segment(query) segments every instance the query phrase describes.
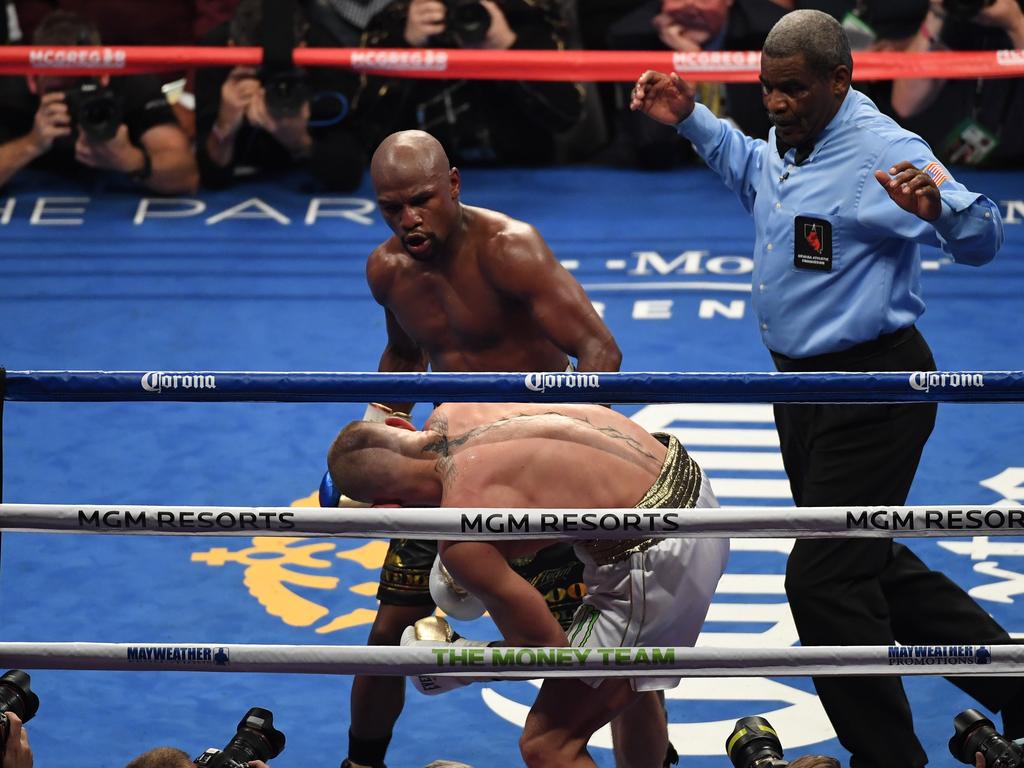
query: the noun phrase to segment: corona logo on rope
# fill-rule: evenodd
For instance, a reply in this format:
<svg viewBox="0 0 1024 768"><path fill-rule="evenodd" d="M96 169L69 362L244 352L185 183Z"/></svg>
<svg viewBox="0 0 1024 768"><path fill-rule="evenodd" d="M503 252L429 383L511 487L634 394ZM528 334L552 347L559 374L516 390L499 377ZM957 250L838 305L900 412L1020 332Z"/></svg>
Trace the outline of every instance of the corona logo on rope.
<svg viewBox="0 0 1024 768"><path fill-rule="evenodd" d="M542 373L534 372L525 375L525 385L527 389L536 392L544 392L549 388L582 389L595 389L600 388L599 374L567 373Z"/></svg>
<svg viewBox="0 0 1024 768"><path fill-rule="evenodd" d="M173 374L155 371L144 373L141 379L142 389L147 392L160 393L165 389L216 389L216 376L211 374Z"/></svg>
<svg viewBox="0 0 1024 768"><path fill-rule="evenodd" d="M964 373L928 372L920 371L909 374L909 383L911 388L918 391L929 392L932 387L938 387L955 389L960 388L984 388L984 376L980 373Z"/></svg>
<svg viewBox="0 0 1024 768"><path fill-rule="evenodd" d="M388 543L384 541L375 541L349 549L340 549L337 543L316 539L276 537L253 537L249 546L235 550L219 547L191 554L192 561L216 568L233 562L244 567L243 582L248 591L270 615L277 617L290 626L313 627L316 634L325 634L372 623L376 613L375 597L377 586L376 574L383 563ZM347 611L333 612L327 604L339 602L338 588L343 582L338 576L322 574L338 565L337 560L352 561L370 572L372 580L348 585L348 592L367 602L372 608L358 605ZM314 495L294 502L291 506L317 506ZM315 595L316 599L310 599L297 591Z"/></svg>

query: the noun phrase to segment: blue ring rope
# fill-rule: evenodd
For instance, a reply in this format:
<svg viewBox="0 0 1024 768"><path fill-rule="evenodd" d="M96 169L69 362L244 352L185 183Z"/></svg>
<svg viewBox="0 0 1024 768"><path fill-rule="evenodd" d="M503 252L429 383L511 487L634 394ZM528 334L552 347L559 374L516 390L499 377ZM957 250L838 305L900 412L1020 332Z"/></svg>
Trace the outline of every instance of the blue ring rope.
<svg viewBox="0 0 1024 768"><path fill-rule="evenodd" d="M876 402L1024 402L1024 371L829 373L535 373L334 373L171 371L8 371L4 400L23 401L360 402L376 401L459 402L574 402L629 403L801 402L806 403Z"/></svg>

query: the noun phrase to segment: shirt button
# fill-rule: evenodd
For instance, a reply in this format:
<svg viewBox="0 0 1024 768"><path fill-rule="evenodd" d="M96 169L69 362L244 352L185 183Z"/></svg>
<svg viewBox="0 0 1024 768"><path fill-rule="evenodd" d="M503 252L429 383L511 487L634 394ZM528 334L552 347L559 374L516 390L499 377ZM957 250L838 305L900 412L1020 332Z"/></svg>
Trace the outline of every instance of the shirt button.
<svg viewBox="0 0 1024 768"><path fill-rule="evenodd" d="M765 331L768 330L768 326L766 322L762 322L760 328L761 326L761 330Z"/></svg>
<svg viewBox="0 0 1024 768"><path fill-rule="evenodd" d="M772 251L773 249L773 245L772 243L768 243L766 247L766 248L768 251Z"/></svg>
<svg viewBox="0 0 1024 768"><path fill-rule="evenodd" d="M777 209L781 209L781 202L778 202L778 200L775 204L775 208Z"/></svg>
<svg viewBox="0 0 1024 768"><path fill-rule="evenodd" d="M764 292L766 287L766 286L763 282L759 284L759 291Z"/></svg>
<svg viewBox="0 0 1024 768"><path fill-rule="evenodd" d="M989 219L991 219L991 212L986 211L984 215L984 218Z"/></svg>

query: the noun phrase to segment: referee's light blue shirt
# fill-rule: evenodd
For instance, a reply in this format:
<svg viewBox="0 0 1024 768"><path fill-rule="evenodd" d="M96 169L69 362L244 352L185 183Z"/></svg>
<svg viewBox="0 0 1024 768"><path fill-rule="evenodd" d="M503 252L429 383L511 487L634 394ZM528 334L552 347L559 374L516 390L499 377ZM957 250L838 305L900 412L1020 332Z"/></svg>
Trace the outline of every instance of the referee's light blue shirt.
<svg viewBox="0 0 1024 768"><path fill-rule="evenodd" d="M677 127L755 218L755 237L752 305L764 342L770 350L795 358L840 351L913 324L926 308L921 296L919 242L936 246L959 263L980 265L991 261L1003 240L1000 212L993 202L958 183L936 160L927 143L878 111L869 98L851 88L833 120L817 138L810 156L797 167L793 147L780 158L772 127L768 142L747 136L700 105ZM904 159L923 169L933 163L942 199L942 212L938 220L929 223L897 206L872 174L877 169L886 170ZM831 223L832 257L829 271L798 266L794 232L798 215Z"/></svg>

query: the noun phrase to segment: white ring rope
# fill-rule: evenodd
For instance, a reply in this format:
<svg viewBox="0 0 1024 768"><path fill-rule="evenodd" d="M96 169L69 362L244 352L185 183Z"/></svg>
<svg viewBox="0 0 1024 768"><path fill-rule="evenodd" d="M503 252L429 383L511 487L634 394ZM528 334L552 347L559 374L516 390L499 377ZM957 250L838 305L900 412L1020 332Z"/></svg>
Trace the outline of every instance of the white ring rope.
<svg viewBox="0 0 1024 768"><path fill-rule="evenodd" d="M1024 532L1024 508L979 505L862 507L739 507L679 509L644 509L384 508L234 507L22 504L0 503L0 530L55 532L184 535L204 534L250 536L327 536L357 538L453 539L491 540L499 538L524 539L668 537L801 537L938 537L984 535L1019 535Z"/></svg>
<svg viewBox="0 0 1024 768"><path fill-rule="evenodd" d="M0 642L0 666L11 668L140 671L186 671L404 675L441 674L465 677L528 679L542 677L636 677L677 675L691 677L919 675L1024 675L1024 645L849 646L791 647L766 649L666 647L596 648L446 647L317 646L138 643L78 643Z"/></svg>

